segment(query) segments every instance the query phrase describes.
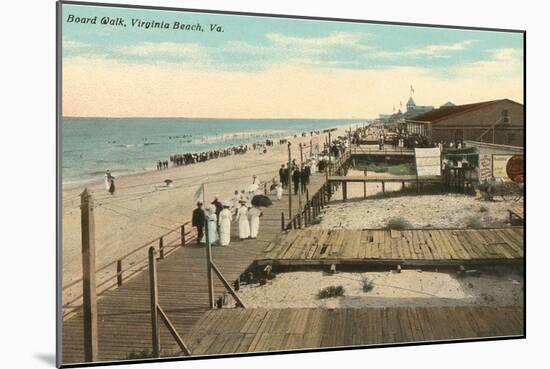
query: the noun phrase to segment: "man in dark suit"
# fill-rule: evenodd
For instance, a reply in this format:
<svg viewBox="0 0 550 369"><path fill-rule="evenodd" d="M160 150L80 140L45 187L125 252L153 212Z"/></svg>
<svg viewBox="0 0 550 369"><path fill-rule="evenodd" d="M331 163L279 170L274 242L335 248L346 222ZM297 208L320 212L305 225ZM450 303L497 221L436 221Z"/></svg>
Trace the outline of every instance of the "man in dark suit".
<svg viewBox="0 0 550 369"><path fill-rule="evenodd" d="M199 201L198 203L197 201L197 208L193 211L192 216L192 226L197 228L197 243L201 243L201 241L203 237L203 232L205 220L206 219L203 208L202 207L203 203Z"/></svg>
<svg viewBox="0 0 550 369"><path fill-rule="evenodd" d="M294 194L297 194L299 189L301 173L299 169L296 167L295 169L294 167L294 171L292 174L292 179L294 186Z"/></svg>
<svg viewBox="0 0 550 369"><path fill-rule="evenodd" d="M305 167L306 177L306 185L309 185L310 181L311 169L310 165L306 165Z"/></svg>
<svg viewBox="0 0 550 369"><path fill-rule="evenodd" d="M307 181L308 179L306 167L303 167L300 172L301 190L302 193L305 193L307 188Z"/></svg>
<svg viewBox="0 0 550 369"><path fill-rule="evenodd" d="M279 182L283 185L281 186L286 187L285 168L284 163L279 170Z"/></svg>

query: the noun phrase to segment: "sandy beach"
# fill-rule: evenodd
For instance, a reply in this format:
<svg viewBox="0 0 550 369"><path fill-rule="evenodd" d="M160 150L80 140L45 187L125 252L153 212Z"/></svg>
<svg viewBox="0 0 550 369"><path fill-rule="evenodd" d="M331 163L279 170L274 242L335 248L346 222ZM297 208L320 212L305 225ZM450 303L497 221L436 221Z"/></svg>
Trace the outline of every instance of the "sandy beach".
<svg viewBox="0 0 550 369"><path fill-rule="evenodd" d="M187 166L172 167L168 169L124 176L113 174L116 178L116 192L111 196L105 189L102 176L96 182L87 186L93 195L96 207L95 212L96 264L99 267L115 260L129 251L177 227L191 218L191 212L195 208L194 195L201 184L205 182L206 201L211 202L216 194L223 200L231 198L235 190L245 189L252 181L253 174L261 181L269 181L274 177L278 178L278 168L288 160L287 144L279 145L277 140L274 146L268 148L266 154L251 150L245 154L225 157ZM81 253L80 194L86 186L72 187L63 190L62 205L62 220L63 286L81 277ZM310 144L310 136L304 137L288 138L292 145L292 156L299 161L300 155L298 143ZM79 285L64 292L64 301L81 293ZM99 284L106 276L112 276L115 271L113 267L97 275ZM345 129L351 126L339 126L336 132L332 132L332 138L344 134ZM174 180L172 188L165 189L164 179ZM325 138L325 133L318 136L321 146ZM135 254L135 259L145 256L145 248L142 253Z"/></svg>
<svg viewBox="0 0 550 369"><path fill-rule="evenodd" d="M480 227L491 227L508 226L508 209L514 207L523 207L523 201L504 201L500 199L493 201L485 201L477 196L473 196L457 194L411 195L380 197L382 191L380 183L367 183L367 196L377 196L372 198L363 199L363 184L349 183L348 188L348 202L342 202L342 188L338 189L331 202L320 217L321 221L312 227L324 229L351 229L384 228L390 219L398 217L405 219L415 228L461 228L466 227L477 220ZM401 183L386 183L386 192L401 190ZM348 175L353 176L362 175L362 172L350 169ZM392 175L385 173L376 173L377 177L391 177Z"/></svg>
<svg viewBox="0 0 550 369"><path fill-rule="evenodd" d="M242 285L239 294L247 306L270 308L349 308L403 306L504 305L520 304L523 299L523 277L521 273L512 271L482 272L480 276L459 278L454 273L414 270L404 270L400 273L386 272L365 272L361 273L339 272L331 275L320 271L306 271L282 273L265 285ZM318 290L330 286L342 286L345 291L343 296L323 299L317 299ZM368 278L373 284L373 289L367 293L362 290L362 278Z"/></svg>

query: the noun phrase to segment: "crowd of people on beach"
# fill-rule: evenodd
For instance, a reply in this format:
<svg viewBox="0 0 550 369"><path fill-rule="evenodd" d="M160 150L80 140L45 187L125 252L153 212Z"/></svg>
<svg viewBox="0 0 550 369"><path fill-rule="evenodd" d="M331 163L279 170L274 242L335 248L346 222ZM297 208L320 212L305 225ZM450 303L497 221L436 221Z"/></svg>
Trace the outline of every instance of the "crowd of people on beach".
<svg viewBox="0 0 550 369"><path fill-rule="evenodd" d="M199 152L190 152L182 154L177 154L170 156L169 161L165 161L159 160L156 166L158 170L167 169L170 163L175 166L178 166L194 164L214 159L235 155L245 154L251 150L256 151L261 154L267 154L267 147L274 147L275 141L271 139L265 139L265 141L252 143L253 144L243 144L226 148L215 149ZM315 134L319 135L321 131L310 131L310 132L302 132L300 136L306 137L308 133L312 136ZM289 142L287 138L283 138L278 141L278 145L286 144ZM298 135L294 135L295 139ZM175 138L181 136L173 136Z"/></svg>
<svg viewBox="0 0 550 369"><path fill-rule="evenodd" d="M251 145L240 145L234 147L219 149L214 149L206 151L193 153L177 154L170 157L170 162L177 166L194 164L214 159L225 157L232 155L236 155L245 154L251 149Z"/></svg>
<svg viewBox="0 0 550 369"><path fill-rule="evenodd" d="M178 166L194 164L214 159L222 158L227 156L245 154L251 150L256 151L262 154L267 153L267 146L273 146L273 140L265 140L265 142L249 144L244 144L232 147L219 149L214 149L206 151L172 155L169 160L174 166ZM168 168L168 161L159 161L157 164L157 169L161 169Z"/></svg>

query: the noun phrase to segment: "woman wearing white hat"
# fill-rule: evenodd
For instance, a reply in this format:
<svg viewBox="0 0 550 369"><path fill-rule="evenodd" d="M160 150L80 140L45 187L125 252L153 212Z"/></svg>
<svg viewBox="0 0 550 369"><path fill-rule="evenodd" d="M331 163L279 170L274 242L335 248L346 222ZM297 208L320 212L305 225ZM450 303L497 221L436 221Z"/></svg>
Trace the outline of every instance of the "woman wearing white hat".
<svg viewBox="0 0 550 369"><path fill-rule="evenodd" d="M230 241L230 232L231 228L232 214L230 210L230 204L226 203L223 203L223 209L219 215L220 241L220 245L225 246L229 245Z"/></svg>
<svg viewBox="0 0 550 369"><path fill-rule="evenodd" d="M239 238L242 240L249 238L250 234L250 226L248 216L248 209L246 205L246 201L240 201L241 206L238 210L236 218L237 223L238 221L239 233Z"/></svg>
<svg viewBox="0 0 550 369"><path fill-rule="evenodd" d="M211 205L206 208L206 214L208 225L208 239L210 243L211 244L212 244L216 243L218 239L217 228L217 217L215 212L217 208L213 205ZM206 234L203 239L205 240Z"/></svg>

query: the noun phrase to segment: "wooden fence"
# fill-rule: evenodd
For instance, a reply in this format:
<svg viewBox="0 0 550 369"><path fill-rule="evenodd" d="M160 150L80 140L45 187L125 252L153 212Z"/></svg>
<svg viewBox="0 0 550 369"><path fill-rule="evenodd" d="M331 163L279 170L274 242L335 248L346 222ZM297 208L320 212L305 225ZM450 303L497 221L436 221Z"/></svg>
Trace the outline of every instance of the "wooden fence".
<svg viewBox="0 0 550 369"><path fill-rule="evenodd" d="M158 258L163 259L180 247L188 245L195 241L197 236L196 231L191 225L191 220L186 222L171 230L137 247L125 254L95 270L95 275L106 271L110 271L109 276L96 285L97 296L101 295L110 289L122 286L125 281L147 268L148 255L141 255L140 253L153 246L158 253ZM63 304L63 317L65 318L82 308L82 303L83 293L82 293ZM62 291L64 292L71 288L75 288L83 283L84 278L80 278L63 286Z"/></svg>

